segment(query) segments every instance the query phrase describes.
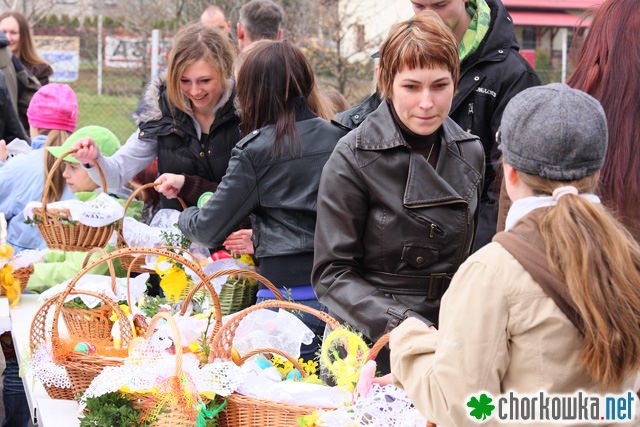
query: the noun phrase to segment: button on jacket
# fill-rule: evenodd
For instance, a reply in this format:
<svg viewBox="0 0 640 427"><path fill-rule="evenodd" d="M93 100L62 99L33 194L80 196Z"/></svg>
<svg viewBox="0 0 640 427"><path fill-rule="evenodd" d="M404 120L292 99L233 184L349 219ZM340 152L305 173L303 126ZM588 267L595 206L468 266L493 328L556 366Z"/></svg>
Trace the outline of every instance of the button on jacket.
<svg viewBox="0 0 640 427"><path fill-rule="evenodd" d="M318 200L318 220L316 228L314 265L312 282L319 300L327 306L332 314L348 322L370 339L375 340L409 314L409 309L436 324L438 318L439 303L452 275L470 253L482 184L484 157L482 145L478 138L463 131L449 117L444 121L441 130L441 146L435 171L421 154L412 151L395 124L387 103L383 102L362 124L339 142L323 171Z"/></svg>

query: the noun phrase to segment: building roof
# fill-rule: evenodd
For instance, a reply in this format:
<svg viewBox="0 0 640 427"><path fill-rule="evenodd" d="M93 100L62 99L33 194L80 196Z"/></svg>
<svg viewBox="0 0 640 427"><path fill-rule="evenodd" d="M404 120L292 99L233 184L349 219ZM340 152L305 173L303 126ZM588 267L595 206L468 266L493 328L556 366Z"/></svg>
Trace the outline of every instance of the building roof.
<svg viewBox="0 0 640 427"><path fill-rule="evenodd" d="M599 7L605 0L502 0L502 2L509 11L517 9L522 9L533 10L537 9L558 10L586 10Z"/></svg>
<svg viewBox="0 0 640 427"><path fill-rule="evenodd" d="M537 27L558 27L567 28L588 27L590 24L590 20L585 18L581 15L576 15L568 13L556 12L550 12L542 13L538 12L516 11L509 12L515 26Z"/></svg>

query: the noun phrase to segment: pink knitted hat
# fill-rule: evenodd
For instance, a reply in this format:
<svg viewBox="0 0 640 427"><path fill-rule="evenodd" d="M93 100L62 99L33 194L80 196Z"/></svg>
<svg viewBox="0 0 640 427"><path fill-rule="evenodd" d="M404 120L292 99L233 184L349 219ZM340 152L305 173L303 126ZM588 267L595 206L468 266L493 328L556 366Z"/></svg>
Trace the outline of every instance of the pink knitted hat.
<svg viewBox="0 0 640 427"><path fill-rule="evenodd" d="M54 129L74 132L77 123L78 105L76 95L70 86L63 84L50 83L40 88L33 96L30 102L27 112L28 121L31 126L43 129L53 130Z"/></svg>

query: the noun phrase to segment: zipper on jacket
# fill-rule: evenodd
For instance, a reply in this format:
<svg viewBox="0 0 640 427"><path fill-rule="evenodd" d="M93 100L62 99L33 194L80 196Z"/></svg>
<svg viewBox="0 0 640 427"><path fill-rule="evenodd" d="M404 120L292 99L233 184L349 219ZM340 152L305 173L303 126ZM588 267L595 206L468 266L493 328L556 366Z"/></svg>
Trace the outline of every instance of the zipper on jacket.
<svg viewBox="0 0 640 427"><path fill-rule="evenodd" d="M429 238L432 239L434 238L436 233L441 234L444 232L437 224L431 223L430 229Z"/></svg>
<svg viewBox="0 0 640 427"><path fill-rule="evenodd" d="M466 131L470 133L473 126L474 108L474 103L472 102L468 104L469 125L469 126L467 130Z"/></svg>

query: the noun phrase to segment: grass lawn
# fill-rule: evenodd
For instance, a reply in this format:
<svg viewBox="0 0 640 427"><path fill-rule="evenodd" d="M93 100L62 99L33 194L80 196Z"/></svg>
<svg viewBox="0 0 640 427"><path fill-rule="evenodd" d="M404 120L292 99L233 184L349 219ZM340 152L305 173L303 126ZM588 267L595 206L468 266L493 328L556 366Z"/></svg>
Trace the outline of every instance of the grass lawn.
<svg viewBox="0 0 640 427"><path fill-rule="evenodd" d="M79 106L78 123L78 128L89 125L99 125L108 128L117 136L123 144L136 128L136 126L132 118L132 114L138 103L139 99L135 97L130 97L107 95L99 96L81 92L77 92Z"/></svg>

